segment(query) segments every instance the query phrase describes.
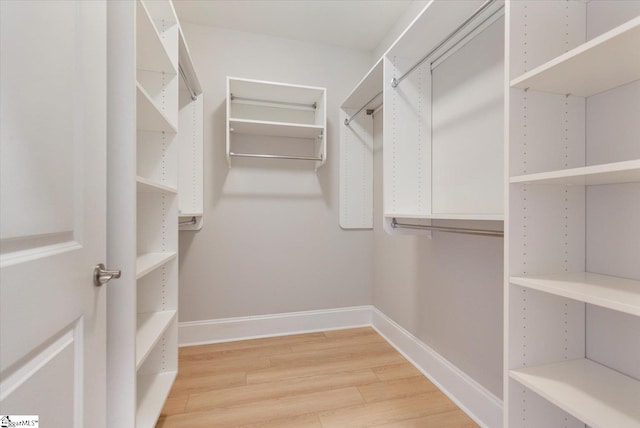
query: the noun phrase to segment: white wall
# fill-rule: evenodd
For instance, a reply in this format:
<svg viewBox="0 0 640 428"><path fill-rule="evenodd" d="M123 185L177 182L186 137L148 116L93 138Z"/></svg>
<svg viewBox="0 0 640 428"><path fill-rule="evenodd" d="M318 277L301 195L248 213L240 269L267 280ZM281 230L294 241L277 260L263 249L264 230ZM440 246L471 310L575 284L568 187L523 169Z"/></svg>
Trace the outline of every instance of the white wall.
<svg viewBox="0 0 640 428"><path fill-rule="evenodd" d="M386 234L382 228L382 113L374 117L374 247L373 302L374 306L470 376L498 397L502 397L502 387L503 269L503 240L499 238L474 236L433 232L432 239L416 235L391 236ZM482 227L482 224L465 223L464 227Z"/></svg>
<svg viewBox="0 0 640 428"><path fill-rule="evenodd" d="M502 397L502 272L503 240L494 238L435 233L432 240L416 236L388 236L382 229L382 114L375 117L376 126L374 231L343 231L338 226L338 106L369 68L372 54L185 23L184 29L205 94L205 226L200 232L180 232L180 321L189 321L372 304L498 396ZM237 163L229 171L224 155L225 75L321 86L328 88L328 162L317 174L307 166L281 161L275 164ZM395 33L375 51L382 53L395 38ZM403 19L408 23L414 17L408 15Z"/></svg>
<svg viewBox="0 0 640 428"><path fill-rule="evenodd" d="M372 264L372 233L368 231L344 231L339 228L338 183L339 105L370 67L370 53L185 23L183 28L204 92L204 181L205 185L204 228L197 232L180 232L180 322L371 304ZM234 160L234 168L228 169L225 156L225 77L230 76L327 87L328 156L326 165L316 172L311 164L292 161Z"/></svg>

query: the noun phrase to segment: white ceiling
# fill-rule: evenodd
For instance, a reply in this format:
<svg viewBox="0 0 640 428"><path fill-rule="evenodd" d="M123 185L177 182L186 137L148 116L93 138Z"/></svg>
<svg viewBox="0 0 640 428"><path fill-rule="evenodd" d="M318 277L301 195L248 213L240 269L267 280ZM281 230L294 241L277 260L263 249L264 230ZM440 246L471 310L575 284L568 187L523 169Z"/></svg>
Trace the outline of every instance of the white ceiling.
<svg viewBox="0 0 640 428"><path fill-rule="evenodd" d="M175 9L181 21L226 28L241 31L270 35L305 41L322 43L368 51L374 51L412 0L174 0Z"/></svg>

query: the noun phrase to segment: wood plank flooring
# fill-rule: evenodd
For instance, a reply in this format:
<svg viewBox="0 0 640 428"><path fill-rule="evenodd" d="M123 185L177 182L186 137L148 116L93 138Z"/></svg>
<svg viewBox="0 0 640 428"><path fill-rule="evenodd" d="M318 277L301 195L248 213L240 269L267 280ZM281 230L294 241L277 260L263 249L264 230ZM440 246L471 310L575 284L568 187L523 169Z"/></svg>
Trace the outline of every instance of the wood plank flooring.
<svg viewBox="0 0 640 428"><path fill-rule="evenodd" d="M179 374L155 428L221 428L225 427L286 428L370 427L401 428L465 428L478 426L450 400L371 328L351 329L181 348L179 352Z"/></svg>

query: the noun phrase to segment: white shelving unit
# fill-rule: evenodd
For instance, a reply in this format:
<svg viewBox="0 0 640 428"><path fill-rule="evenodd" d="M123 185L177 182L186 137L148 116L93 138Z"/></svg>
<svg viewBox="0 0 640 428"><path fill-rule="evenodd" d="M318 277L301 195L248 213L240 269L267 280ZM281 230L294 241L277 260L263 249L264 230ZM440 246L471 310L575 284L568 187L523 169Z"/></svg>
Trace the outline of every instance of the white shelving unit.
<svg viewBox="0 0 640 428"><path fill-rule="evenodd" d="M279 158L309 160L315 161L316 169L324 164L326 160L326 89L323 88L227 77L227 141L226 145L227 159L231 168L231 157Z"/></svg>
<svg viewBox="0 0 640 428"><path fill-rule="evenodd" d="M381 58L370 70L341 105L340 128L340 226L344 229L367 229L373 227L373 127L373 112L381 108L383 101L382 93L383 87L383 64Z"/></svg>
<svg viewBox="0 0 640 428"><path fill-rule="evenodd" d="M550 2L520 1L508 3L508 77L510 88L507 96L508 196L509 205L506 217L505 328L505 427L553 426L576 427L640 427L640 269L638 262L640 231L636 224L640 215L640 130L640 98L627 95L640 92L640 22L638 2Z"/></svg>
<svg viewBox="0 0 640 428"><path fill-rule="evenodd" d="M137 286L136 343L134 353L137 376L137 403L136 428L153 427L167 395L166 384L154 382L147 387L143 379L168 373L167 380L177 371L177 258L178 244L177 240L178 204L177 198L178 144L177 138L178 100L178 75L177 71L179 27L171 1L138 1L136 34L137 42L137 158L137 251L136 268ZM144 9L148 16L139 16Z"/></svg>
<svg viewBox="0 0 640 428"><path fill-rule="evenodd" d="M383 182L385 229L391 231L390 224L393 218L424 220L503 220L503 140L504 118L503 102L504 80L504 37L503 2L497 1L484 6L484 2L468 1L453 2L435 1L429 4L386 53L383 59L384 88L383 161Z"/></svg>
<svg viewBox="0 0 640 428"><path fill-rule="evenodd" d="M178 134L179 152L179 174L178 178L179 200L179 217L180 231L189 230L200 230L203 226L204 202L204 185L203 181L204 167L203 118L204 95L183 34L180 29L179 36L179 67L181 76L179 88L179 130Z"/></svg>
<svg viewBox="0 0 640 428"><path fill-rule="evenodd" d="M178 61L179 27L171 0L137 0L130 2L110 2L108 6L110 19L109 37L111 85L116 89L110 102L110 120L113 124L113 135L108 143L118 146L122 158L110 159L111 188L119 190L110 196L109 205L119 206L110 216L110 231L120 236L112 251L117 255L109 263L122 267L123 275L117 286L110 288L109 299L108 411L109 425L142 428L154 427L177 372L178 244L178 88L179 84Z"/></svg>

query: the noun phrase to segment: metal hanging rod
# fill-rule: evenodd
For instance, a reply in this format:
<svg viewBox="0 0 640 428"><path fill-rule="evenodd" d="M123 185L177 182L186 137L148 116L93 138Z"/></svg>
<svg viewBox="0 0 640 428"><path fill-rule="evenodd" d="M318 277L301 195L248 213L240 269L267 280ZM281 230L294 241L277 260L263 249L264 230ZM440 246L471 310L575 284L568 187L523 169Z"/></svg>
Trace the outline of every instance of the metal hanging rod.
<svg viewBox="0 0 640 428"><path fill-rule="evenodd" d="M194 101L198 98L196 93L191 87L184 71L182 67L179 66L179 72L190 94L192 100Z"/></svg>
<svg viewBox="0 0 640 428"><path fill-rule="evenodd" d="M179 226L194 225L198 224L197 223L197 220L195 216L192 216L190 220L186 221L179 222Z"/></svg>
<svg viewBox="0 0 640 428"><path fill-rule="evenodd" d="M378 97L383 94L382 90L375 95L352 115L344 120L344 124L349 127L349 125L354 118L361 112L372 102Z"/></svg>
<svg viewBox="0 0 640 428"><path fill-rule="evenodd" d="M231 92L230 97L231 101L242 104L260 105L263 106L281 108L286 108L304 110L310 110L315 111L317 108L317 102L310 104L267 100L257 99L242 97L235 96Z"/></svg>
<svg viewBox="0 0 640 428"><path fill-rule="evenodd" d="M490 6L498 0L487 0L468 18L459 26L454 30L441 42L415 64L406 72L398 78L393 77L391 84L391 88L396 88L405 78L426 61L436 52L452 39L471 22L485 11Z"/></svg>
<svg viewBox="0 0 640 428"><path fill-rule="evenodd" d="M239 157L262 158L276 159L299 160L322 161L322 156L316 157L294 156L279 155L261 154L237 153L230 152L229 155L235 157Z"/></svg>
<svg viewBox="0 0 640 428"><path fill-rule="evenodd" d="M503 237L505 232L500 231L481 229L472 229L453 227L436 226L426 225L406 224L397 222L396 218L392 218L391 227L394 228L415 229L420 230L428 230L445 232L454 233L476 235L496 237Z"/></svg>

